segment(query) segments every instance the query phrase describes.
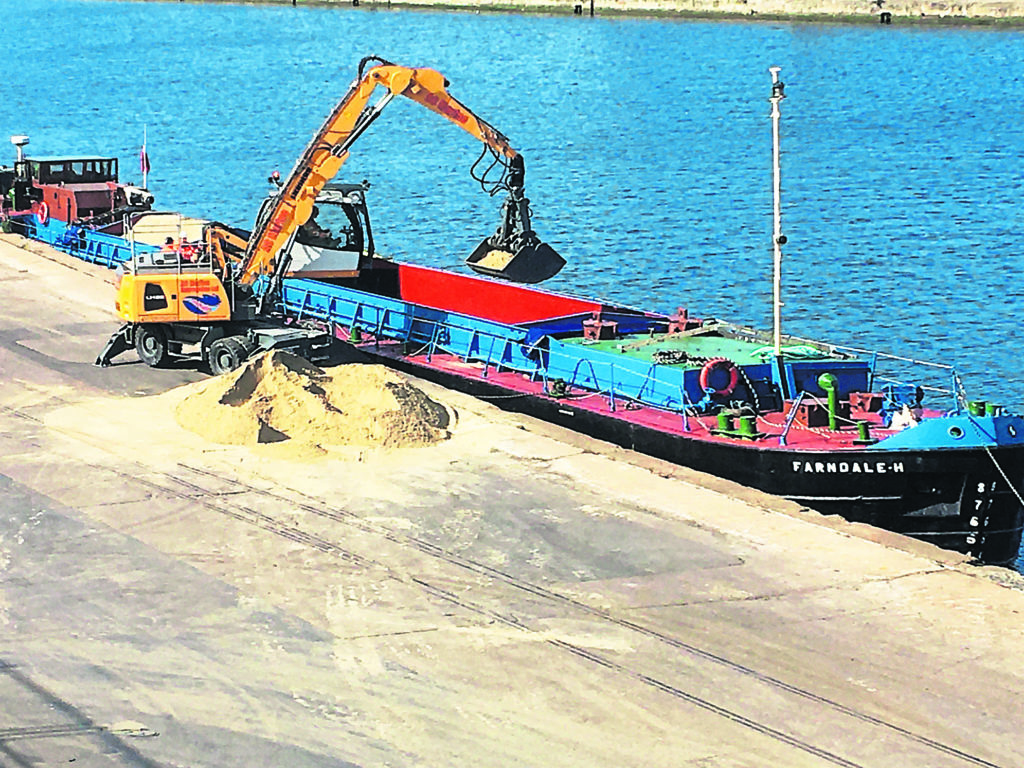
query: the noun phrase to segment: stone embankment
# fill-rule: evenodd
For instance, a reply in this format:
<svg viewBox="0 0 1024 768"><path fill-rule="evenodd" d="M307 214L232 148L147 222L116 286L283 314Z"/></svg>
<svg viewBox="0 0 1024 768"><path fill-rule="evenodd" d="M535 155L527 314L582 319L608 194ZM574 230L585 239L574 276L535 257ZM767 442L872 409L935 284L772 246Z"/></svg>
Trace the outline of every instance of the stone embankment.
<svg viewBox="0 0 1024 768"><path fill-rule="evenodd" d="M652 15L665 16L782 18L876 22L936 21L958 23L976 23L1024 22L1024 0L1012 0L1001 2L946 2L941 0L592 0L461 0L332 0L337 3L374 7L425 6L469 10L506 11L530 11L590 15Z"/></svg>

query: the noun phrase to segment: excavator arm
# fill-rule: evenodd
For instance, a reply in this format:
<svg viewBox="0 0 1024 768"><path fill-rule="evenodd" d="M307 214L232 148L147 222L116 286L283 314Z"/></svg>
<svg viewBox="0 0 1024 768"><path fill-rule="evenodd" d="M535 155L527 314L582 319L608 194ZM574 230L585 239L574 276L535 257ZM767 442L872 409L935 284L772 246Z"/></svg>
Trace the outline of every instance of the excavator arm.
<svg viewBox="0 0 1024 768"><path fill-rule="evenodd" d="M352 145L376 119L395 96L403 96L440 115L474 136L512 168L510 194L505 210L505 223L473 253L486 250L485 256L508 245L517 249L505 259L491 257L491 262L535 262L528 276L535 279L517 279L511 271L509 278L522 282L538 282L557 273L565 263L549 246L540 243L529 228L528 203L522 193L523 169L522 157L510 146L507 138L447 92L448 82L442 74L432 69L399 66L375 57L367 57L360 64L358 77L309 143L275 196L262 209L248 243L238 281L249 286L261 275L281 276L285 267L278 258L300 226L310 219L317 195L338 172L348 157ZM472 255L469 262L475 270L502 277L507 275L474 266ZM380 99L371 105L370 101L378 87L384 90ZM371 61L379 62L364 73L365 65Z"/></svg>
<svg viewBox="0 0 1024 768"><path fill-rule="evenodd" d="M203 238L207 252L211 254L214 264L223 270L229 266L234 269L242 260L249 243L249 239L243 235L240 231L217 222L213 222L205 226L203 233Z"/></svg>

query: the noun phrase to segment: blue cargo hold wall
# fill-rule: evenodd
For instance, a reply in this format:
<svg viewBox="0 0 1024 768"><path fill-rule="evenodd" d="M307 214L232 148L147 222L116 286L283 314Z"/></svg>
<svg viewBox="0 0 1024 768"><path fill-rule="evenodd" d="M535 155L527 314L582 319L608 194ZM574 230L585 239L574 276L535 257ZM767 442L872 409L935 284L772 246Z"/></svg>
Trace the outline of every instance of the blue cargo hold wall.
<svg viewBox="0 0 1024 768"><path fill-rule="evenodd" d="M668 410L679 411L700 401L705 394L699 383L700 370L676 365L657 364L637 358L622 356L573 344L567 344L549 338L544 356L547 379L561 379L571 386L596 391L615 397L623 397ZM747 376L756 379L770 375L770 365L756 365L744 367Z"/></svg>
<svg viewBox="0 0 1024 768"><path fill-rule="evenodd" d="M525 329L413 304L399 300L307 279L290 279L284 281L281 300L283 312L298 320L309 318L333 322L351 329L356 328L379 339L388 339L422 345L422 353L446 352L463 358L530 374L539 372L538 354L525 344L527 333Z"/></svg>
<svg viewBox="0 0 1024 768"><path fill-rule="evenodd" d="M131 259L133 253L159 252L158 246L139 243L131 243L120 236L110 235L50 218L46 224L41 224L33 214L20 219L27 237L44 242L79 259L112 268Z"/></svg>
<svg viewBox="0 0 1024 768"><path fill-rule="evenodd" d="M562 342L549 336L536 339L532 328L502 324L308 279L290 279L283 282L281 309L295 320L312 319L327 321L383 339L422 345L413 354L444 352L497 367L523 372L550 381L559 379L573 387L600 393L614 399L619 397L678 412L703 398L698 370L666 365L659 365ZM752 366L749 372L757 376L768 376L769 366Z"/></svg>
<svg viewBox="0 0 1024 768"><path fill-rule="evenodd" d="M613 355L573 344L566 344L552 338L548 342L546 369L549 379L561 379L571 386L626 397L660 407L676 410L684 408L684 369L676 367L658 366L643 360Z"/></svg>

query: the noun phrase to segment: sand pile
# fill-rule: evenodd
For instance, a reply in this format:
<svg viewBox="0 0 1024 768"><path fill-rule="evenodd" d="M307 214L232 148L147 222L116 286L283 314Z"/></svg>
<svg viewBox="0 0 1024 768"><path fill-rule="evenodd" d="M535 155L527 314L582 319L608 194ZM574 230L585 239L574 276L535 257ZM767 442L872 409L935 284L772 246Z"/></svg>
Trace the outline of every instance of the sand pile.
<svg viewBox="0 0 1024 768"><path fill-rule="evenodd" d="M295 355L282 351L272 351L250 361L245 367L201 383L176 406L175 417L180 425L214 442L237 445L291 442L311 447L342 446L395 448L424 445L448 438L449 417L448 409L432 400L398 374L380 365L346 364L324 370Z"/></svg>

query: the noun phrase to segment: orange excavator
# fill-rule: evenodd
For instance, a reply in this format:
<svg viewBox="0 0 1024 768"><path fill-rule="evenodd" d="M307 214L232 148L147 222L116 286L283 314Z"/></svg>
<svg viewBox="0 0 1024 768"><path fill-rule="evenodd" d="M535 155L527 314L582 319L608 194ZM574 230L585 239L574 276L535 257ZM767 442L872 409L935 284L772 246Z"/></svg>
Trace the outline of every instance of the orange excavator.
<svg viewBox="0 0 1024 768"><path fill-rule="evenodd" d="M352 145L368 129L395 96L404 96L449 120L478 139L502 171L499 181L489 184L491 192L506 191L501 226L478 245L466 262L475 272L516 282L536 283L554 276L564 265L564 259L536 236L530 225L529 200L524 196L524 160L510 145L506 137L449 94L447 78L433 69L403 67L373 56L361 60L357 79L321 126L275 194L263 203L251 234L219 224L207 224L200 243L188 243L188 251L171 242L164 253L137 254L119 277L115 309L124 322L97 358L96 365L108 366L114 356L134 346L141 360L156 367L187 345L197 345L214 374L232 370L257 351L290 346L301 352L325 340L301 328L287 327L270 316L279 287L287 273L300 231L315 227L314 212L318 198L349 156ZM352 221L362 202L358 188L330 185L349 202L347 210ZM372 250L359 239L357 257L349 276L370 265ZM374 105L369 102L379 86L384 92ZM474 173L474 177L487 189L488 181Z"/></svg>

